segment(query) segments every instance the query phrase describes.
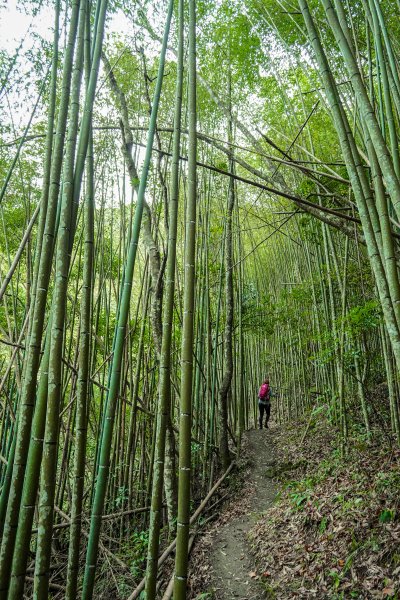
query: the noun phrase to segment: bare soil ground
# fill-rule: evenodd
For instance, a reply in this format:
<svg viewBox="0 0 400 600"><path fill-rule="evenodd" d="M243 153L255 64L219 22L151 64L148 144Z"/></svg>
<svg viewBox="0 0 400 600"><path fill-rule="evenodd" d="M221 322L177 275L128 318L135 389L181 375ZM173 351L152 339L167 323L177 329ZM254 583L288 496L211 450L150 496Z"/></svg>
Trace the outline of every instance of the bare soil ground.
<svg viewBox="0 0 400 600"><path fill-rule="evenodd" d="M202 594L193 594L194 598L225 600L260 600L267 597L255 571L255 559L251 554L249 541L247 535L250 530L273 504L276 493L276 489L271 475L275 468L274 438L276 429L246 431L244 443L247 469L244 474L244 483L210 531L203 538L192 559L193 570L192 581L198 576L203 578ZM198 569L203 573L196 573Z"/></svg>

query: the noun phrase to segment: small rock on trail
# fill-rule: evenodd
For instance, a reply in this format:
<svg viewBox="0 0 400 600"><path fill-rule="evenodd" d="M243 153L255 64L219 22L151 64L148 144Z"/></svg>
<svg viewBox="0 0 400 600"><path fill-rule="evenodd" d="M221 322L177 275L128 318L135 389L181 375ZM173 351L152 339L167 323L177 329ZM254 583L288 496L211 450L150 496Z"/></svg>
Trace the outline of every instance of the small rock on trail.
<svg viewBox="0 0 400 600"><path fill-rule="evenodd" d="M214 572L213 580L216 600L260 600L266 597L261 585L257 581L257 574L254 569L255 559L251 556L247 534L261 516L273 503L276 493L274 483L269 472L275 466L274 451L274 429L264 430L250 430L246 434L249 444L249 456L252 464L249 474L249 483L254 484L250 493L238 498L238 502L243 504L243 509L238 516L234 517L218 529L214 535L210 560Z"/></svg>

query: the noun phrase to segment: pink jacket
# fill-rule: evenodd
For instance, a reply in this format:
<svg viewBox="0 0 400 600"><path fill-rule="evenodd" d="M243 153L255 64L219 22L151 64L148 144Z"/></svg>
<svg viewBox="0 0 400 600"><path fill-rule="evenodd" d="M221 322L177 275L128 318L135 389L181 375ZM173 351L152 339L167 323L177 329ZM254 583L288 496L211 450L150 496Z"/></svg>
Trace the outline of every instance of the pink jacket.
<svg viewBox="0 0 400 600"><path fill-rule="evenodd" d="M270 391L269 385L265 383L263 383L260 388L258 396L260 400L267 400L269 399Z"/></svg>

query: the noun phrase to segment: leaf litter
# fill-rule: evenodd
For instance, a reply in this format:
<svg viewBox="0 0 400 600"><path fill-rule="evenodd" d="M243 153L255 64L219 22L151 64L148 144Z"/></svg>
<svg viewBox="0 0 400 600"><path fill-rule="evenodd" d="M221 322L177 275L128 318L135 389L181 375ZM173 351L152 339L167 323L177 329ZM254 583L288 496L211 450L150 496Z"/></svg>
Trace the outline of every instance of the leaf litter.
<svg viewBox="0 0 400 600"><path fill-rule="evenodd" d="M249 568L243 572L248 580L264 591L261 596L278 600L305 599L344 600L354 598L360 599L399 600L400 593L400 450L393 445L388 447L387 438L377 436L373 443L367 443L358 435L350 439L346 455L342 458L335 430L322 417L310 430L306 439L302 440L305 424L302 420L273 429L274 451L274 465L266 471L265 477L276 482L279 492L276 502L258 519L247 535L249 552L240 551L239 559ZM213 560L216 536L225 525L241 517L252 514L252 498L255 492L254 469L248 440L246 437L238 472L230 484L236 488L216 519L196 545L192 555L189 582L189 598L224 598L224 592L216 584L215 564Z"/></svg>
<svg viewBox="0 0 400 600"><path fill-rule="evenodd" d="M320 419L302 445L301 440L305 423L293 423L280 428L275 439L278 465L288 465L287 469L276 473L280 486L280 495L277 502L249 533L258 569L262 572L267 596L275 599L310 598L343 599L347 598L370 599L398 598L400 591L400 452L398 448L388 448L386 443L366 444L359 436L349 440L349 446L345 457L340 456L338 441L329 423Z"/></svg>

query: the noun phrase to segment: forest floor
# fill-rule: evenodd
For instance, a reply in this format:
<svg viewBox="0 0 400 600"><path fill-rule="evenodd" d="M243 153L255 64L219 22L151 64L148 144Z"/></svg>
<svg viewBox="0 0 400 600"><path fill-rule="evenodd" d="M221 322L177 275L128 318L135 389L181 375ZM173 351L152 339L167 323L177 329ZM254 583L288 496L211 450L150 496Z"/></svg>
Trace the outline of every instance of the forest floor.
<svg viewBox="0 0 400 600"><path fill-rule="evenodd" d="M252 465L250 482L251 488L241 492L241 499L236 509L240 512L216 531L210 558L213 569L213 581L214 597L223 600L239 599L244 600L260 600L266 596L260 588L257 575L253 567L254 561L250 553L249 541L247 535L264 513L272 506L276 492L274 481L267 475L275 466L273 435L273 429L253 430L247 432L248 448L248 454Z"/></svg>
<svg viewBox="0 0 400 600"><path fill-rule="evenodd" d="M274 437L277 429L250 430L246 432L243 442L243 450L241 482L235 495L228 504L210 531L203 537L190 562L196 570L191 576L192 586L198 589L198 579L203 581L202 587L213 591L192 595L199 599L234 600L261 600L266 597L254 568L255 562L251 552L248 534L264 514L273 504L276 493L276 486L271 476L276 466ZM192 585L195 580L197 585Z"/></svg>
<svg viewBox="0 0 400 600"><path fill-rule="evenodd" d="M377 428L372 444L368 442L361 431L351 431L346 454L341 454L335 429L322 414L315 416L304 437L307 421L300 421L267 430L251 430L245 434L238 471L228 484L229 499L208 531L196 543L191 557L190 598L198 600L260 600L264 598L278 600L307 599L345 600L353 598L361 600L400 600L400 451L395 441L386 434L380 435Z"/></svg>

